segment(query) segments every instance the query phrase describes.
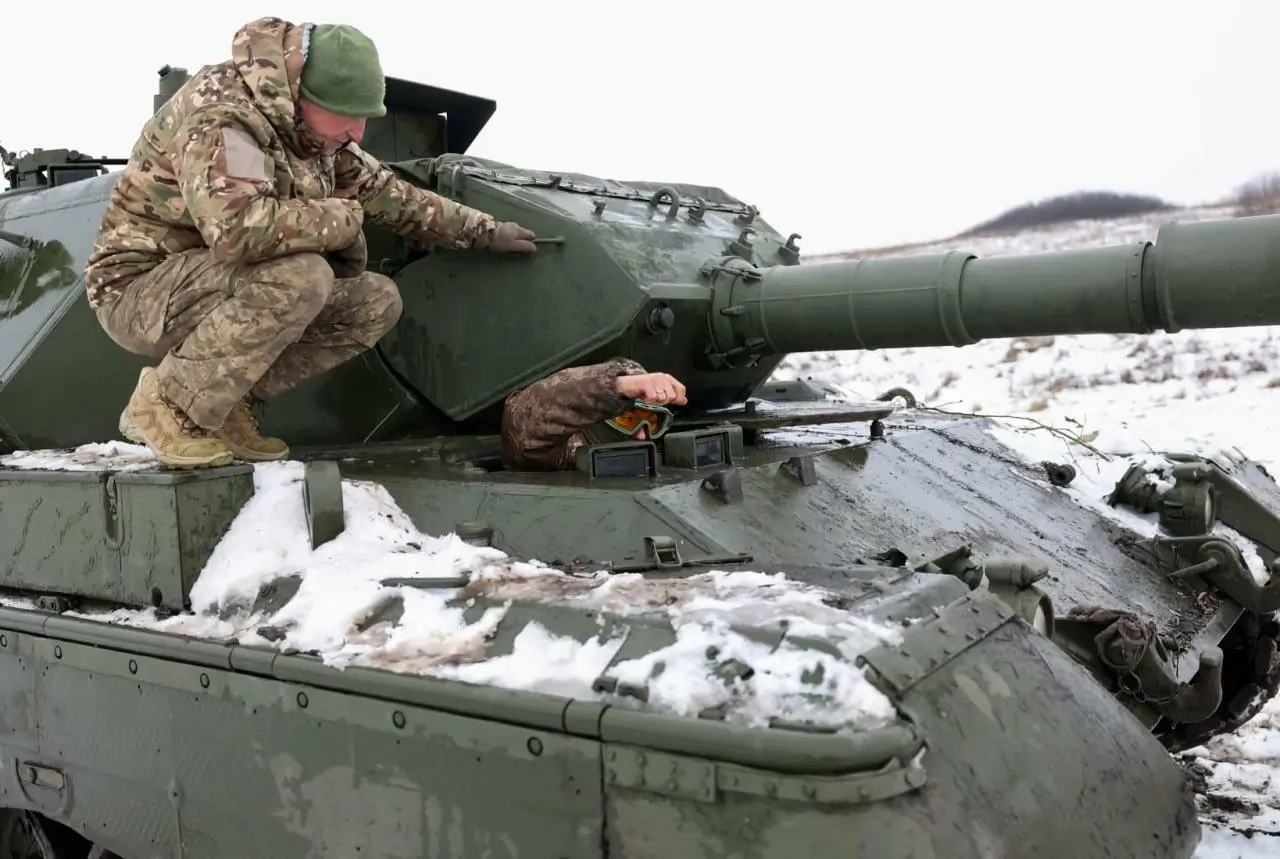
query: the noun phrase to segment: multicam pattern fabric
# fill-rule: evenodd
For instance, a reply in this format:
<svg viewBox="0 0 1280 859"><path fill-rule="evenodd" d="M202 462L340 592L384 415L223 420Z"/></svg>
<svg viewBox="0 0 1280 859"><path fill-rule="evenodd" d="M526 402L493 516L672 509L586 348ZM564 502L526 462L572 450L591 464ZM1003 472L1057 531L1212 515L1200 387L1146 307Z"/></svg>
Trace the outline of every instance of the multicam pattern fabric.
<svg viewBox="0 0 1280 859"><path fill-rule="evenodd" d="M615 382L620 375L643 375L646 371L639 363L628 359L615 359L601 364L567 368L509 395L504 404L501 426L501 458L504 468L512 470L562 470L572 467L576 451L587 442L587 434L634 403L617 395Z"/></svg>
<svg viewBox="0 0 1280 859"><path fill-rule="evenodd" d="M218 430L237 403L248 394L267 400L309 378L330 370L373 346L397 321L403 309L398 287L389 277L368 271L350 278L336 278L330 261L316 253L300 253L248 265L219 262L209 250L199 249L175 255L136 279L125 294L98 309L98 318L109 335L129 352L161 359L155 374L159 392L205 430Z"/></svg>

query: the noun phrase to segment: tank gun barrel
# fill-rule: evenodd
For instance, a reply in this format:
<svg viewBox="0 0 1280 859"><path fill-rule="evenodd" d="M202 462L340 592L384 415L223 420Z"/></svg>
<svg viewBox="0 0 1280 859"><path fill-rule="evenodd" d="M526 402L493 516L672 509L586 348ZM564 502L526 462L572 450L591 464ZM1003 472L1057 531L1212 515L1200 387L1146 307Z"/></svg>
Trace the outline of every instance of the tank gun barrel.
<svg viewBox="0 0 1280 859"><path fill-rule="evenodd" d="M1166 224L1153 242L982 259L963 251L759 269L733 259L710 267L713 296L710 323L713 357L733 366L743 356L809 351L970 345L986 338L1101 333L1140 333L1280 324L1280 215Z"/></svg>

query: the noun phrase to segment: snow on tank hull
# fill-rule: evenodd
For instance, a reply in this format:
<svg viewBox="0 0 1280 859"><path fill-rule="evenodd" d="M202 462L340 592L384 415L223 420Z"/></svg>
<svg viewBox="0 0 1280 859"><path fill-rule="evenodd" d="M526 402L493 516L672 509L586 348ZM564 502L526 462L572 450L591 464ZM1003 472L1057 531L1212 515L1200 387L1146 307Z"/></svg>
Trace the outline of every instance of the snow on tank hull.
<svg viewBox="0 0 1280 859"><path fill-rule="evenodd" d="M1130 472L1134 457L1100 458L1063 441L1054 461L1030 459L1013 447L1014 434L985 419L913 412L890 413L886 403L753 403L752 414L728 413L725 425L686 432L701 443L722 433L727 462L691 467L643 465L653 476L603 477L584 473L522 474L496 472L496 438L365 448L330 448L310 453L339 460L345 476L382 482L424 532L476 533L504 552L557 564L677 574L684 565L715 565L724 569L778 570L801 576L808 566L847 568L879 563L948 573L975 587L993 588L1084 666L1171 750L1188 748L1244 723L1275 695L1280 681L1277 649L1280 578L1270 572L1280 540L1280 488L1260 466L1247 460L1190 459L1229 479L1219 485L1196 473L1163 498L1168 510L1158 514L1153 484ZM1174 457L1137 456L1151 471L1176 465ZM1123 494L1124 484L1151 490ZM872 421L848 423L858 413ZM666 443L674 449L679 430Z"/></svg>
<svg viewBox="0 0 1280 859"><path fill-rule="evenodd" d="M880 679L926 744L920 770L887 771L843 783L838 779L771 779L725 767L705 773L701 794L692 791L688 774L676 790L660 782L675 762L649 760L649 779L638 780L631 756L605 757L606 781L622 787L609 790L605 800L609 857L792 856L845 857L938 857L1043 856L1047 857L1192 856L1200 835L1186 778L1132 718L1058 648L1009 613L1003 624L987 612L981 597L957 599L931 628L933 646L911 653L919 662L903 662L900 654L868 654L869 664L883 658ZM919 780L920 788L897 792Z"/></svg>

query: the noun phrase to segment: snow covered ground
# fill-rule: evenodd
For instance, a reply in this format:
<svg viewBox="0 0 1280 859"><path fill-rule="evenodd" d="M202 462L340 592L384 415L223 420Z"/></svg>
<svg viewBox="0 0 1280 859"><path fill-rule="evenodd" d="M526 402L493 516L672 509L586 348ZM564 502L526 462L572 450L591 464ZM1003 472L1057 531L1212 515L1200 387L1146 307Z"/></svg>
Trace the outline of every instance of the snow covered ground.
<svg viewBox="0 0 1280 859"><path fill-rule="evenodd" d="M793 647L772 651L727 629L734 620L790 617L793 630L832 641L847 658L901 632L831 607L821 591L775 575L718 573L679 582L646 582L634 575L579 577L469 545L453 535L422 535L377 483L343 482L347 531L314 552L309 548L300 492L301 465L280 462L255 469L256 494L210 560L191 595L197 613L158 621L151 613L119 611L98 619L262 646L314 651L334 665L364 665L586 697L622 644L617 638L562 638L531 622L524 625L504 656L478 658L511 598L565 600L622 614L661 613L676 628L673 642L661 650L612 666L617 681L648 684L650 707L685 715L716 707L734 721L757 725L771 713L840 724L871 725L891 714L888 703L848 661ZM1068 490L1078 501L1137 528L1152 528L1152 522L1101 503L1131 458L1159 468L1150 448L1183 449L1230 457L1235 446L1280 473L1280 441L1274 441L1267 420L1280 413L1277 333L1269 328L1142 337L1104 336L986 342L973 347L791 356L777 378L807 377L862 399L905 385L928 407L1004 416L994 434L1034 462L1071 456L1079 475ZM1275 701L1248 725L1190 754L1204 769L1203 839L1199 859L1236 859L1277 855L1280 845L1280 706ZM914 248L913 253L963 246L985 256L1154 238L1155 222L1132 218ZM144 448L112 442L60 453L32 452L0 457L0 465L34 468L147 468L154 462ZM470 574L469 590L495 606L477 616L452 603L451 578ZM716 668L732 657L756 668L751 684L731 690ZM257 598L263 584L295 577L298 589L281 603L263 606ZM1259 581L1267 574L1246 542L1229 533L1243 547ZM1219 216L1222 211L1200 210L1177 214L1180 219ZM1105 457L1066 441L1066 434L1084 438ZM813 687L816 664L823 667L820 691ZM391 577L414 582L383 585ZM434 578L441 587L420 586Z"/></svg>

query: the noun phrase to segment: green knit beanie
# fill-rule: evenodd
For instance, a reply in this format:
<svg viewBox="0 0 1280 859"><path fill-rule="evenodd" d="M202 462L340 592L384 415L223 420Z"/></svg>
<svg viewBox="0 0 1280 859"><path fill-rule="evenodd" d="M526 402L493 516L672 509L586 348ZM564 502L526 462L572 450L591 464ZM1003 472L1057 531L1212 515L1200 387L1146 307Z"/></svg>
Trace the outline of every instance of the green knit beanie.
<svg viewBox="0 0 1280 859"><path fill-rule="evenodd" d="M378 117L385 115L385 81L376 48L372 41L356 28L346 25L319 24L312 28L305 62L301 73L300 94L323 109L345 116Z"/></svg>

